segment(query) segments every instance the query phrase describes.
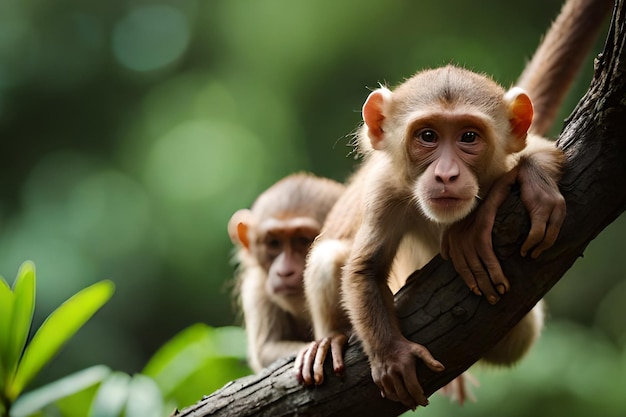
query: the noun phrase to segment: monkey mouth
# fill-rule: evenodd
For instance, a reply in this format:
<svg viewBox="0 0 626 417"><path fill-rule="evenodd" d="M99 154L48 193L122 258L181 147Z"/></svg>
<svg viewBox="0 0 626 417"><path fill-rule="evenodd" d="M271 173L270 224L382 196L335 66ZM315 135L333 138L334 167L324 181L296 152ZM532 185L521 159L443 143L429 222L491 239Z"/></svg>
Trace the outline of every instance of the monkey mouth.
<svg viewBox="0 0 626 417"><path fill-rule="evenodd" d="M458 221L467 215L472 209L474 205L474 198L464 198L456 196L454 197L449 195L445 196L430 197L425 204L424 212L433 220L442 224L449 224Z"/></svg>
<svg viewBox="0 0 626 417"><path fill-rule="evenodd" d="M434 197L430 199L431 204L436 207L440 207L444 208L453 207L466 202L466 200L461 198L448 196L446 197Z"/></svg>
<svg viewBox="0 0 626 417"><path fill-rule="evenodd" d="M279 294L285 296L290 296L299 295L302 291L301 287L295 286L281 285L283 286L278 286L274 288L274 292L275 294Z"/></svg>

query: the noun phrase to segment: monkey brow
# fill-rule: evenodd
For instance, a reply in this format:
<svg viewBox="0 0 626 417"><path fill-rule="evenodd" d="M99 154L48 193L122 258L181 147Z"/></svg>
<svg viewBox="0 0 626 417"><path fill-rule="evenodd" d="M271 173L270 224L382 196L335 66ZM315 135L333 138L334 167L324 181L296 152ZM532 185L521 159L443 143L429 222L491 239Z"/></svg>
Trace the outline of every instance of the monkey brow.
<svg viewBox="0 0 626 417"><path fill-rule="evenodd" d="M289 233L300 232L311 233L317 235L321 227L319 223L314 219L307 217L298 217L281 220L273 218L267 220L261 223L259 227L259 232L270 233L277 235L283 235Z"/></svg>

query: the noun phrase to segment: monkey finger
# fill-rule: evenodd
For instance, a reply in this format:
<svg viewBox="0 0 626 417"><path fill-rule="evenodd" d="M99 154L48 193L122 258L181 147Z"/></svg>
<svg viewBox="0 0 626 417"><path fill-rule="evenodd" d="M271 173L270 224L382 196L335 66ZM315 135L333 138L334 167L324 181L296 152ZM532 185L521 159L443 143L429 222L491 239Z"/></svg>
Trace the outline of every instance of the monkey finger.
<svg viewBox="0 0 626 417"><path fill-rule="evenodd" d="M491 280L480 259L475 256L475 253L468 261L468 265L471 270L475 280L482 294L484 294L487 299L491 304L495 304L500 299L498 291L494 287Z"/></svg>
<svg viewBox="0 0 626 417"><path fill-rule="evenodd" d="M553 246L557 239L560 231L560 224L558 225L551 223L549 223L547 227L545 235L543 241L532 251L531 256L534 260L538 257L547 249Z"/></svg>
<svg viewBox="0 0 626 417"><path fill-rule="evenodd" d="M412 354L420 359L432 370L438 372L445 370L444 365L433 357L429 350L425 346L415 343L411 343L410 347Z"/></svg>
<svg viewBox="0 0 626 417"><path fill-rule="evenodd" d="M395 385L393 379L390 374L384 373L377 384L378 387L381 392L381 396L390 400L395 401L400 401L399 397L395 394Z"/></svg>
<svg viewBox="0 0 626 417"><path fill-rule="evenodd" d="M402 374L402 378L394 378L394 389L399 401L409 408L412 409L419 405L425 406L428 405L428 401L417 379L416 373L413 368L406 370L408 371L406 375Z"/></svg>
<svg viewBox="0 0 626 417"><path fill-rule="evenodd" d="M333 369L336 375L340 375L344 373L343 351L345 344L347 341L347 336L343 333L332 338L331 345L331 351L333 362Z"/></svg>
<svg viewBox="0 0 626 417"><path fill-rule="evenodd" d="M510 284L503 272L500 263L490 246L489 249L480 253L481 265L485 268L491 283L499 295L503 295L510 290Z"/></svg>
<svg viewBox="0 0 626 417"><path fill-rule="evenodd" d="M525 257L531 249L540 244L544 240L546 229L546 223L547 219L539 219L533 216L531 220L531 228L526 239L523 244L521 248L521 255Z"/></svg>
<svg viewBox="0 0 626 417"><path fill-rule="evenodd" d="M481 296L482 294L477 283L473 273L466 261L464 257L459 257L455 258L451 258L456 271L461 277L469 289L476 295Z"/></svg>
<svg viewBox="0 0 626 417"><path fill-rule="evenodd" d="M316 386L322 384L324 380L324 369L323 371L324 362L328 352L330 346L331 340L330 338L326 337L319 343L315 357L313 367L313 373Z"/></svg>
<svg viewBox="0 0 626 417"><path fill-rule="evenodd" d="M306 349L301 349L296 356L294 363L294 372L297 379L299 383L303 383L303 368L304 356L306 352Z"/></svg>
<svg viewBox="0 0 626 417"><path fill-rule="evenodd" d="M543 241L535 248L531 254L531 258L535 259L545 250L552 247L558 237L560 230L565 219L565 208L564 204L554 209L546 228L545 235Z"/></svg>
<svg viewBox="0 0 626 417"><path fill-rule="evenodd" d="M312 373L314 361L317 352L318 344L317 342L312 342L306 350L304 357L302 369L302 375L303 383L308 386L313 385L314 381L313 373Z"/></svg>

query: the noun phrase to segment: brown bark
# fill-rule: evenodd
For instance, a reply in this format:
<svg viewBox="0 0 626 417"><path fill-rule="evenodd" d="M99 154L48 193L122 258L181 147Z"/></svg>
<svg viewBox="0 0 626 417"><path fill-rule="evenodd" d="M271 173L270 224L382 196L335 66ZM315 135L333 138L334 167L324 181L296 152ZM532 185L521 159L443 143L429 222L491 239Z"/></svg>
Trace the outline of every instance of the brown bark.
<svg viewBox="0 0 626 417"><path fill-rule="evenodd" d="M411 339L427 346L435 357L447 366L444 372L434 373L422 366L418 367L419 380L429 396L473 364L540 300L582 254L587 244L626 209L626 186L620 181L626 177L626 59L624 45L626 33L624 0L619 0L617 5L603 54L597 62L595 75L589 90L570 117L559 139L559 145L566 151L568 163L561 185L562 192L567 202L568 215L555 246L535 261L519 256L519 248L529 229L528 217L515 191L500 210L494 231L494 244L505 273L511 282L512 289L497 305L490 305L484 299L470 293L449 262L437 257L415 276L396 296L397 309L405 334ZM217 416L396 416L407 410L401 404L382 399L371 379L367 361L357 343L351 343L346 354L347 366L344 378L335 377L329 368L324 386L306 389L297 383L292 372L293 359L282 360L260 373L234 381L177 415L190 417Z"/></svg>

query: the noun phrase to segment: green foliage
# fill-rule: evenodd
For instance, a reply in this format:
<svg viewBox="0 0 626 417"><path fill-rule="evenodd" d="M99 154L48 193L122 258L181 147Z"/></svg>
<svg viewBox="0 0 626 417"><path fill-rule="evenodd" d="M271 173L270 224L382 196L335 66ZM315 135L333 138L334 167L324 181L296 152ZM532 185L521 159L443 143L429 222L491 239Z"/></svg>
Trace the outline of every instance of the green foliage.
<svg viewBox="0 0 626 417"><path fill-rule="evenodd" d="M245 365L246 351L245 333L239 328L232 327L212 328L203 324L196 324L184 330L167 343L153 356L144 369L143 373L155 379L165 397L179 405L189 405L199 400L202 396L210 393L219 388L226 382L240 377L250 373L250 369Z"/></svg>
<svg viewBox="0 0 626 417"><path fill-rule="evenodd" d="M0 415L5 415L26 386L84 324L111 297L114 287L110 281L102 281L87 288L74 295L48 316L46 320L37 331L30 342L26 343L33 315L35 302L35 268L33 263L27 262L22 265L14 282L12 292L5 280L0 277L0 304L3 308L0 312L0 408ZM60 384L40 393L41 397L30 398L36 402L62 391L68 384Z"/></svg>
<svg viewBox="0 0 626 417"><path fill-rule="evenodd" d="M108 367L101 365L97 365L72 374L39 388L21 395L16 401L11 409L11 417L24 417L33 415L53 403L57 403L62 411L64 416L69 417L74 417L85 416L85 410L87 410L99 384L109 376L111 372Z"/></svg>
<svg viewBox="0 0 626 417"><path fill-rule="evenodd" d="M112 372L108 367L100 365L85 369L20 396L11 409L11 417L34 417L47 410L68 417L142 417L169 416L174 408L189 405L234 379L247 375L251 372L245 364L245 333L241 328L229 327L215 329L203 324L196 324L182 331L162 347L147 364L142 374L130 375L123 372Z"/></svg>
<svg viewBox="0 0 626 417"><path fill-rule="evenodd" d="M37 311L28 315L31 289L28 274L10 286L0 279L0 392L5 392L27 340L27 320L40 324L48 313L86 285L85 276L98 280L115 276L116 294L105 314L98 314L29 385L36 386L60 379L92 358L122 372L143 368L162 391L164 410L191 403L228 380L247 372L239 354L209 356L200 350L219 329L198 328L157 367L149 355L188 324L198 321L217 326L231 325L236 318L226 288L233 274L226 224L233 211L250 205L257 194L282 176L302 169L344 181L356 163L349 155L349 135L360 122L359 110L368 92L380 82L394 85L418 69L453 62L492 75L506 86L514 81L564 0L532 0L521 2L451 0L338 2L334 0L307 2L272 1L244 2L231 0L48 2L0 0L0 135L4 159L0 167L0 271L14 271L24 259L33 259L46 278L37 282ZM626 216L601 233L562 281L547 295L552 322L568 320L582 324L589 339L607 333L606 346L626 347L625 258L621 249L626 231ZM592 368L588 387L603 387L598 413L587 412L594 399L565 386L577 378L549 377L526 370L526 360L516 371L528 376L495 384L513 393L502 399L484 377L478 404L446 410L447 415L470 414L477 408L499 416L498 407L516 407L517 415L538 415L537 407L578 406L570 415L601 415L610 404L625 415L621 392L602 383L611 379L623 381L624 368L581 356L567 331L553 333L549 326L542 355L535 356L534 369L553 369L554 353L573 358L563 369L584 375ZM47 406L62 416L86 416L103 381L119 373L107 371L94 378L92 385ZM589 84L594 58L590 57L558 119L565 118ZM243 350L243 335L230 349ZM612 358L624 364L624 354Z"/></svg>
<svg viewBox="0 0 626 417"><path fill-rule="evenodd" d="M147 364L143 374L129 375L123 372L112 372L109 367L97 365L75 373L23 394L23 389L69 340L109 299L113 292L113 284L108 281L99 282L79 292L66 301L47 318L28 344L26 342L33 316L35 300L35 268L33 262L26 262L21 267L12 289L0 277L0 397L2 401L0 411L2 417L36 417L53 410L65 417L113 417L124 416L141 417L168 416L175 407L191 404L229 381L248 374L250 370L245 364L245 334L241 328L229 327L215 329L203 324L196 324L182 331L162 347Z"/></svg>

